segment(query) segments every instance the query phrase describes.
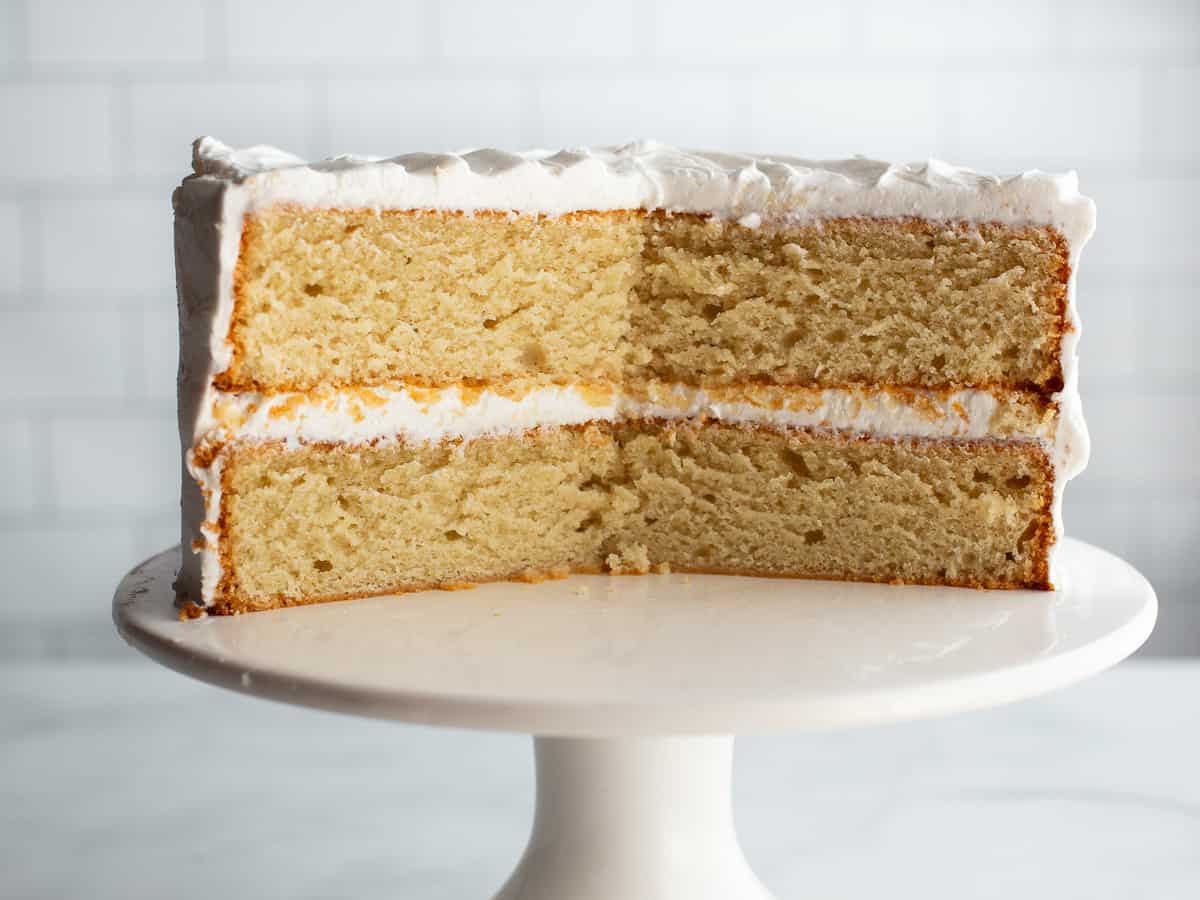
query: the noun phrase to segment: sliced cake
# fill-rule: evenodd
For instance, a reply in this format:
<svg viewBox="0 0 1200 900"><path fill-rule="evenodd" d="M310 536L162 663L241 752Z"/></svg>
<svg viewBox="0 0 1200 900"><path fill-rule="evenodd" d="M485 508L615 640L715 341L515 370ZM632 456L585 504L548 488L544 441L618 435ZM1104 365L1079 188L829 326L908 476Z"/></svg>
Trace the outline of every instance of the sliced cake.
<svg viewBox="0 0 1200 900"><path fill-rule="evenodd" d="M573 572L676 570L996 588L1049 588L1064 483L1084 466L1088 448L1077 396L1074 270L1095 217L1073 174L990 177L937 162L900 166L860 159L833 162L689 152L649 143L547 154L410 155L381 160L345 157L310 164L270 147L235 150L206 137L194 145L194 172L174 194L181 344L180 423L184 459L182 601L188 609L225 613L499 579L536 579Z"/></svg>

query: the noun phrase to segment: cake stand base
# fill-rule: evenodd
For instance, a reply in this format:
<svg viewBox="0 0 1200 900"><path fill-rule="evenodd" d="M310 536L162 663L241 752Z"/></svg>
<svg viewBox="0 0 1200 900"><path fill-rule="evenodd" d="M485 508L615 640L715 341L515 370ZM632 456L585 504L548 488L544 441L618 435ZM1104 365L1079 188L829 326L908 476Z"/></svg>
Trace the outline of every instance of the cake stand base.
<svg viewBox="0 0 1200 900"><path fill-rule="evenodd" d="M611 900L618 897L651 900L766 900L771 896L746 863L733 824L731 786L733 737L708 737L600 739L535 738L537 797L533 831L525 854L496 900Z"/></svg>

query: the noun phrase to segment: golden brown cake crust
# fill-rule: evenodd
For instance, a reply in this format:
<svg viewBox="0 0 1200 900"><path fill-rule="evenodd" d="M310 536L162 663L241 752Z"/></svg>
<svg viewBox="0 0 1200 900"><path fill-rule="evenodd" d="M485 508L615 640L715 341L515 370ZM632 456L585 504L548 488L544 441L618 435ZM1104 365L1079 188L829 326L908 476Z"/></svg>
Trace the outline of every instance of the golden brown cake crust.
<svg viewBox="0 0 1200 900"><path fill-rule="evenodd" d="M215 615L231 615L331 602L336 602L433 590L454 591L473 589L483 584L506 582L536 583L567 578L571 575L607 575L611 577L644 577L655 572L609 572L598 566L584 565L554 568L535 573L525 570L468 583L448 582L409 583L399 582L389 588L362 593L348 593L299 597L276 596L267 598L234 597L217 600L208 612ZM814 575L803 573L765 573L749 570L671 564L670 573L800 580L819 580L853 583L942 586L984 590L1026 590L1049 591L1055 588L1046 577L1019 582L992 581L977 579L945 580L917 580L907 581L870 577L851 577L834 574Z"/></svg>

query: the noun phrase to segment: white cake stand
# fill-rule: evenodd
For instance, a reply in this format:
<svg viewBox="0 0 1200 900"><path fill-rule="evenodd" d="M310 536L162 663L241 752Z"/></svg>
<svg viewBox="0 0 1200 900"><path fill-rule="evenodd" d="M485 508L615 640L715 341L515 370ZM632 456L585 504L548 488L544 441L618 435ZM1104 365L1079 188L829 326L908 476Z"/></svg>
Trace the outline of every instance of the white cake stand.
<svg viewBox="0 0 1200 900"><path fill-rule="evenodd" d="M114 621L127 642L164 665L213 684L284 702L398 721L533 733L535 737L538 802L528 850L496 900L743 900L770 896L747 865L734 832L731 798L732 736L738 732L858 726L986 707L1040 694L1094 674L1131 654L1151 632L1158 610L1152 586L1128 564L1097 548L1068 539L1061 551L1060 592L1003 592L683 575L622 578L583 576L537 585L496 583L465 592L428 592L233 617L180 621L173 607L172 581L178 565L178 548L161 553L129 572L115 592Z"/></svg>

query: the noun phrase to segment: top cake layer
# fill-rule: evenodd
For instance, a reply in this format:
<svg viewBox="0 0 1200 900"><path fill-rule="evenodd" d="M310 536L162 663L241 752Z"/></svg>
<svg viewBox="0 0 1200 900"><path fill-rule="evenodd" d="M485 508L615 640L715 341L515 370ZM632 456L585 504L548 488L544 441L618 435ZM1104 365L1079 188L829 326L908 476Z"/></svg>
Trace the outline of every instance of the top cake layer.
<svg viewBox="0 0 1200 900"><path fill-rule="evenodd" d="M1074 267L1094 223L1094 204L1078 192L1076 176L1033 172L1000 179L940 163L893 165L862 159L827 162L682 151L652 143L554 153L481 150L459 155L412 154L385 160L346 157L310 164L274 148L233 149L209 137L194 144L194 172L175 193L176 246L181 318L181 423L186 438L204 430L216 391L268 393L408 383L665 380L699 385L765 383L830 388L881 383L945 391L967 388L1035 390L1058 404L1066 422L1076 422Z"/></svg>
<svg viewBox="0 0 1200 900"><path fill-rule="evenodd" d="M1053 226L1074 247L1086 241L1094 228L1094 204L1079 193L1076 173L1054 174L1032 171L1006 177L989 176L936 160L911 164L894 164L862 158L817 162L788 156L709 153L682 150L650 141L610 147L515 153L486 148L460 154L413 153L385 159L347 155L312 163L273 147L232 148L209 136L195 142L193 155L194 181L236 184L246 212L286 202L315 207L476 211L498 210L555 215L584 210L650 209L707 214L755 225L760 218L790 220L854 217L907 217Z"/></svg>
<svg viewBox="0 0 1200 900"><path fill-rule="evenodd" d="M1028 174L998 179L935 162L901 167L860 159L815 164L791 158L691 153L651 144L547 154L476 151L462 156L415 154L382 161L348 157L311 164L272 148L236 150L204 137L194 145L195 172L176 193L177 257L187 347L209 350L203 365L223 390L308 390L323 384L359 385L411 380L427 384L537 377L557 382L648 377L702 383L755 380L824 385L882 382L928 387L1001 386L1057 391L1068 383L1075 329L1069 291L1075 260L1093 225L1093 205L1078 193L1075 175Z"/></svg>

